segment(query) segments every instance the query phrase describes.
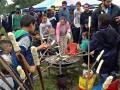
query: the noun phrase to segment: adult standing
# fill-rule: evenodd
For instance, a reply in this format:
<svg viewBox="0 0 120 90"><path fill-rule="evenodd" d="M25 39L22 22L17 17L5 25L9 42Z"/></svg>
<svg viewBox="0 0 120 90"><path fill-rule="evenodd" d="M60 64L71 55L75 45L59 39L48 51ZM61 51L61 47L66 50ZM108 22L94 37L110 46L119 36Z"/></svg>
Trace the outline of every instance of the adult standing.
<svg viewBox="0 0 120 90"><path fill-rule="evenodd" d="M17 7L15 15L12 16L12 26L14 31L15 31L21 28L20 23L20 22L22 18L21 12L19 7L18 9Z"/></svg>
<svg viewBox="0 0 120 90"><path fill-rule="evenodd" d="M70 6L70 17L69 15L70 19L70 24L72 28L74 21L74 5L72 3Z"/></svg>
<svg viewBox="0 0 120 90"><path fill-rule="evenodd" d="M112 3L112 0L102 0L102 2L99 6L93 13L92 20L92 24L93 32L96 32L98 29L98 18L100 14L107 13L111 15L112 17L112 23L111 24L113 28L115 28L116 31L120 33L120 24L118 24L117 17L120 16L120 8L116 5Z"/></svg>
<svg viewBox="0 0 120 90"><path fill-rule="evenodd" d="M88 31L88 20L89 16L92 16L92 11L90 11L90 9L88 8L90 8L88 3L86 3L86 5L85 3L83 7L84 11L84 12L81 13L80 21L82 32L87 31Z"/></svg>
<svg viewBox="0 0 120 90"><path fill-rule="evenodd" d="M59 20L61 17L65 17L65 19L69 22L70 22L69 13L69 11L67 7L67 2L65 1L62 2L62 7L59 11Z"/></svg>
<svg viewBox="0 0 120 90"><path fill-rule="evenodd" d="M82 3L78 2L76 4L76 9L74 11L74 27L72 31L73 35L73 41L74 43L78 43L80 35L80 17L82 12L81 8L81 4Z"/></svg>

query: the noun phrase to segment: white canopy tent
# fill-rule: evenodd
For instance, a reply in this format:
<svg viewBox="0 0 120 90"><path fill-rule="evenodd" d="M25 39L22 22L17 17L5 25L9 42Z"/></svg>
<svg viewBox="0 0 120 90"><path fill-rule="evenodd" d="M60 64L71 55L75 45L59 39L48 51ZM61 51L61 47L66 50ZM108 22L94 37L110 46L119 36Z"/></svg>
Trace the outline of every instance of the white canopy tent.
<svg viewBox="0 0 120 90"><path fill-rule="evenodd" d="M46 0L38 4L33 6L35 8L49 8L53 5L58 6L62 6L62 1L65 1L63 0ZM76 3L76 2L80 1L82 5L86 3L87 3L91 5L96 5L101 3L101 1L97 0L64 0L67 1L69 7L71 4L75 5ZM120 6L120 4L119 0L113 0L112 2L117 5Z"/></svg>

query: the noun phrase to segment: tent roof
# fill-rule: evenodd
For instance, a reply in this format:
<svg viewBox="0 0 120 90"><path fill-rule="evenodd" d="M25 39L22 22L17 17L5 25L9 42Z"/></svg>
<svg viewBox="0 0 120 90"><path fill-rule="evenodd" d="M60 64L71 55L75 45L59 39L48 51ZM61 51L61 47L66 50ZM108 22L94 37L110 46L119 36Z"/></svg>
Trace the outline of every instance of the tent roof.
<svg viewBox="0 0 120 90"><path fill-rule="evenodd" d="M98 4L101 2L97 0L65 0L67 1L67 5L70 6L71 4L75 5L78 1L80 1L82 5L86 3L91 4L89 5ZM62 6L62 1L65 1L63 0L58 0L60 1L56 0L55 1L53 4L53 5L58 6Z"/></svg>
<svg viewBox="0 0 120 90"><path fill-rule="evenodd" d="M62 6L62 1L65 1L63 0L47 0L43 1L43 2L33 6L35 8L49 8L53 5L58 6ZM93 5L100 4L102 2L98 0L66 0L69 7L71 4L75 5L76 3L76 2L80 1L82 5L86 3L91 4L89 5ZM113 0L113 4L114 3L120 6L120 3L118 3L118 0Z"/></svg>
<svg viewBox="0 0 120 90"><path fill-rule="evenodd" d="M41 8L49 6L47 5L52 5L54 1L55 3L55 0L54 0L46 0L38 4L33 6L33 8Z"/></svg>
<svg viewBox="0 0 120 90"><path fill-rule="evenodd" d="M44 8L42 7L48 8L52 6L53 5L58 6L62 6L62 1L65 1L63 0L47 0L43 1L43 2L33 6L35 8ZM68 4L69 7L72 3L74 5L77 4L75 3L79 1L83 4L82 5L86 3L93 4L99 4L99 1L97 0L66 0Z"/></svg>

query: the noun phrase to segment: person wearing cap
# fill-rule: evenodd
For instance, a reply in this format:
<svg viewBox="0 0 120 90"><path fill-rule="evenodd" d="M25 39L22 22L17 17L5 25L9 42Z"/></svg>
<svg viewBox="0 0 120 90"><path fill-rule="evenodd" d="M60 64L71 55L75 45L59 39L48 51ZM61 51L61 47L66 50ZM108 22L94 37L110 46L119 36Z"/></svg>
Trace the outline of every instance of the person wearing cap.
<svg viewBox="0 0 120 90"><path fill-rule="evenodd" d="M120 16L120 8L116 5L112 3L112 0L101 0L102 2L97 9L95 9L94 13L93 11L92 20L92 28L93 32L96 32L98 29L98 18L100 14L107 13L111 15L112 17L112 21L111 25L114 29L115 27L115 29L119 34L120 32L120 24L117 22L120 21L120 20L117 19L118 16Z"/></svg>

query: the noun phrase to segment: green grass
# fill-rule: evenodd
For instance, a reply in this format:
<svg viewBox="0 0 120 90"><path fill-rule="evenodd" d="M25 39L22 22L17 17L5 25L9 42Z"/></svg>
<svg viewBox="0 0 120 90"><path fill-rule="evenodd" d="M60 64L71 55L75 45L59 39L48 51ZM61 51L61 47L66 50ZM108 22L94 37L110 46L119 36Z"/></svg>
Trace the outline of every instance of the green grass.
<svg viewBox="0 0 120 90"><path fill-rule="evenodd" d="M75 63L77 64L74 64L68 67L71 67L71 69L65 69L67 68L63 69L63 71L67 79L68 85L66 86L68 86L70 90L77 90L78 86L79 77L81 73L83 68L80 67L80 63ZM50 76L48 72L49 71L47 71L43 73L42 72L45 87L45 90L58 90L56 83L57 79L57 76L59 72L57 71L59 71L58 68L51 68L50 72L51 70ZM37 78L35 81L35 90L42 90L41 87L39 79ZM72 68L74 66L77 68Z"/></svg>

